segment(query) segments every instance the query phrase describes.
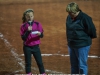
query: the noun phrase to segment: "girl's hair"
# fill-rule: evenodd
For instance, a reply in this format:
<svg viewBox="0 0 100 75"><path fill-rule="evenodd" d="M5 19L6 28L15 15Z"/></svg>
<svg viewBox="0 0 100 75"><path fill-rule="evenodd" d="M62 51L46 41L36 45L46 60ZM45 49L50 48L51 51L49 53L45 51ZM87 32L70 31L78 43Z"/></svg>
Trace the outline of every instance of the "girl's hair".
<svg viewBox="0 0 100 75"><path fill-rule="evenodd" d="M24 11L22 19L24 24L25 21L26 23L26 20L25 15L30 12L33 12L34 13L33 9L28 9Z"/></svg>
<svg viewBox="0 0 100 75"><path fill-rule="evenodd" d="M80 11L78 4L74 2L72 2L68 4L66 8L66 12L71 12L75 13L79 11Z"/></svg>

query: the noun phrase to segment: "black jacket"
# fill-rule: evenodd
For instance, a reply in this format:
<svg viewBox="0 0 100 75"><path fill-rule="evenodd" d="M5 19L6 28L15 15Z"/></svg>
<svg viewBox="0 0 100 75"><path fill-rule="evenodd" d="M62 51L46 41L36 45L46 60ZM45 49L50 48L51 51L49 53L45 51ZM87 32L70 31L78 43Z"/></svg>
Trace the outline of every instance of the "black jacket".
<svg viewBox="0 0 100 75"><path fill-rule="evenodd" d="M92 21L91 17L81 11L80 12L77 17L73 20L70 16L70 15L67 16L66 23L66 32L68 44L70 47L80 48L81 47L88 46L92 44L92 38L96 38L96 29Z"/></svg>

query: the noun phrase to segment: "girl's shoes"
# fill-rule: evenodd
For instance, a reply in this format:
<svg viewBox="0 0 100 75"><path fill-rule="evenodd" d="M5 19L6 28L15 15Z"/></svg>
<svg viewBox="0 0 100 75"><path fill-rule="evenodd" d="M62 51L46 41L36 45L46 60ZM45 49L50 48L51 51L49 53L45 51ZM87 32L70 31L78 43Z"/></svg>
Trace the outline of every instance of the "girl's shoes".
<svg viewBox="0 0 100 75"><path fill-rule="evenodd" d="M32 75L32 73L28 73L27 75ZM41 74L44 75L46 75L46 73Z"/></svg>
<svg viewBox="0 0 100 75"><path fill-rule="evenodd" d="M44 75L46 75L46 73L41 74Z"/></svg>
<svg viewBox="0 0 100 75"><path fill-rule="evenodd" d="M28 73L27 75L32 75L32 73Z"/></svg>

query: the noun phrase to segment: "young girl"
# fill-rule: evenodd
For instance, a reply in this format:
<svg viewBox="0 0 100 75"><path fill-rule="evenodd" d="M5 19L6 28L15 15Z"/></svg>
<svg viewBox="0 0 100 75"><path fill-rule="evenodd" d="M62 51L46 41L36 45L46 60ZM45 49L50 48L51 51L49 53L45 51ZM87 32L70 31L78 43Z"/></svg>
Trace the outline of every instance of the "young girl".
<svg viewBox="0 0 100 75"><path fill-rule="evenodd" d="M37 63L39 70L40 74L45 74L45 72L42 60L40 49L39 45L40 43L40 38L43 38L43 31L42 27L40 23L35 21L34 18L34 11L31 9L27 9L23 14L23 18L22 16L23 23L20 29L20 31L21 37L24 43L23 44L23 49L25 57L25 69L27 74L29 75L33 74L31 72L31 55L32 53Z"/></svg>

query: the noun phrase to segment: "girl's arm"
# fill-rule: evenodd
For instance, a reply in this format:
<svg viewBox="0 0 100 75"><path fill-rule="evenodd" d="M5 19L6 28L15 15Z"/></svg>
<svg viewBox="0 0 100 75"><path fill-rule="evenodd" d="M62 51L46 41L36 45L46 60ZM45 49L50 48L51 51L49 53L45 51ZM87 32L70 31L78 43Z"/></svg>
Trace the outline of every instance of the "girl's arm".
<svg viewBox="0 0 100 75"><path fill-rule="evenodd" d="M31 31L27 31L22 35L21 36L22 40L25 41L26 41L27 38Z"/></svg>
<svg viewBox="0 0 100 75"><path fill-rule="evenodd" d="M21 28L21 37L23 41L27 41L26 40L28 36L31 32L32 30L32 26L29 26L27 31L24 30L23 25Z"/></svg>

